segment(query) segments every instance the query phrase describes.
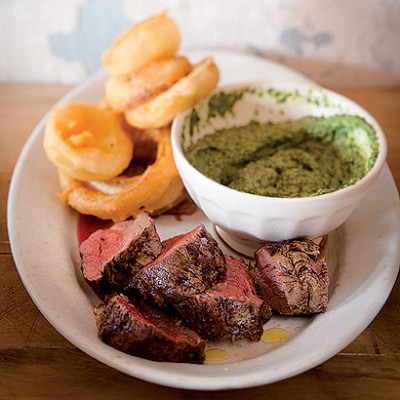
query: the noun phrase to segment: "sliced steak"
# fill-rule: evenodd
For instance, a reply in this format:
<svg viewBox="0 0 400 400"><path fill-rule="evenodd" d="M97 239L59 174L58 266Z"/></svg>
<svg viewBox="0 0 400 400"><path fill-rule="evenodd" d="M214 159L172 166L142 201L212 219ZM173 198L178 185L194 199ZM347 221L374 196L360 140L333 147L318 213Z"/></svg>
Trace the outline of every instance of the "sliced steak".
<svg viewBox="0 0 400 400"><path fill-rule="evenodd" d="M311 240L305 239L301 240L289 240L281 242L268 242L255 253L256 265L254 269L249 270L250 274L255 282L259 295L270 305L272 309L282 314L290 315L297 314L312 314L326 311L328 302L328 274L326 262L320 251L319 246Z"/></svg>
<svg viewBox="0 0 400 400"><path fill-rule="evenodd" d="M116 224L108 229L100 229L96 231L80 245L80 253L82 262L81 267L84 278L96 292L101 297L108 293L116 291L120 292L126 290L133 276L144 266L150 263L161 253L162 245L152 220L147 213L141 213L136 219L124 221Z"/></svg>
<svg viewBox="0 0 400 400"><path fill-rule="evenodd" d="M183 325L180 319L170 317L160 311L145 304L138 305L130 302L126 296L120 294L114 296L105 304L96 309L95 313L99 336L104 342L117 349L132 355L156 361L166 361L196 363L202 363L205 358L205 341L196 333Z"/></svg>
<svg viewBox="0 0 400 400"><path fill-rule="evenodd" d="M214 238L209 234L203 224L188 233L174 237L163 242L163 251L153 262L139 271L132 282L134 290L133 295L149 300L158 307L165 308L174 303L181 302L194 294L203 292L225 272L225 260L223 254Z"/></svg>
<svg viewBox="0 0 400 400"><path fill-rule="evenodd" d="M226 273L222 281L216 284L203 293L193 295L188 299L176 305L177 310L186 322L205 339L220 340L230 339L232 342L245 338L255 341L259 340L263 332L263 325L272 315L271 309L262 299L257 296L255 286L248 273L244 261L225 256L226 260Z"/></svg>

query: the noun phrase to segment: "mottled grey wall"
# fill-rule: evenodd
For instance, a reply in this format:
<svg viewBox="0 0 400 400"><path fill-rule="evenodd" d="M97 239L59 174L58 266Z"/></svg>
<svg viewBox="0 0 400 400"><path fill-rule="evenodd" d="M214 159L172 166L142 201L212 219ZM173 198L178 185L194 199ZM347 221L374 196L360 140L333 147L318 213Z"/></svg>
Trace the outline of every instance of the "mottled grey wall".
<svg viewBox="0 0 400 400"><path fill-rule="evenodd" d="M188 49L200 47L225 48L253 53L280 62L300 71L325 85L358 86L400 85L400 0L152 0L1 0L0 5L0 78L2 82L19 81L77 83L101 68L101 54L121 32L134 23L167 9L170 16L176 20L182 32L182 53Z"/></svg>

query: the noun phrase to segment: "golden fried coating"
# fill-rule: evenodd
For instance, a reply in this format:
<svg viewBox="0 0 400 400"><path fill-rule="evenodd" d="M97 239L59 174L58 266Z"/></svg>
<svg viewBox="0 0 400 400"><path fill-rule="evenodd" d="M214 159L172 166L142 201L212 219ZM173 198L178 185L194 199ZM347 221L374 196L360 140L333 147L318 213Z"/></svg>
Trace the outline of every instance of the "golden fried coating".
<svg viewBox="0 0 400 400"><path fill-rule="evenodd" d="M47 157L64 173L71 177L84 181L99 180L108 180L118 175L130 164L133 153L133 142L122 128L119 119L112 113L99 107L83 102L71 102L54 109L46 124L43 144Z"/></svg>
<svg viewBox="0 0 400 400"><path fill-rule="evenodd" d="M191 107L209 95L212 90L216 87L219 79L219 72L211 57L206 59L194 66L193 71L173 85L167 90L154 98L136 107L131 108L124 113L127 122L133 126L142 129L150 129L159 128L170 124L175 116L186 109Z"/></svg>
<svg viewBox="0 0 400 400"><path fill-rule="evenodd" d="M186 197L186 193L173 159L170 137L170 128L165 128L158 131L149 132L158 145L156 159L154 163L148 166L141 175L130 177L121 176L106 182L84 182L76 180L61 172L59 175L62 191L60 198L82 214L90 214L102 219L111 219L116 222L132 216L137 216L141 211L146 211L153 215L161 213L181 203Z"/></svg>
<svg viewBox="0 0 400 400"><path fill-rule="evenodd" d="M105 96L97 106L82 102L68 103L54 110L46 124L44 146L48 158L57 166L62 190L59 197L80 213L92 215L102 219L111 219L116 222L135 216L145 210L154 216L170 210L188 198L174 161L170 139L170 125L176 115L207 97L216 86L219 79L219 70L210 57L193 66L187 58L176 55L180 45L181 36L176 24L165 12L135 25L122 34L103 55L103 66L110 74L105 84Z"/></svg>
<svg viewBox="0 0 400 400"><path fill-rule="evenodd" d="M104 54L102 59L104 68L112 75L119 75L132 73L138 70L151 61L160 58L173 56L179 49L181 37L178 27L174 21L168 17L166 11L163 14L152 17L144 21L134 25L122 34Z"/></svg>
<svg viewBox="0 0 400 400"><path fill-rule="evenodd" d="M113 75L108 78L105 85L106 98L109 106L115 111L120 112L131 108L150 100L168 89L179 80L191 72L192 66L186 57L170 57L168 58L158 59L150 62L134 73L121 75Z"/></svg>

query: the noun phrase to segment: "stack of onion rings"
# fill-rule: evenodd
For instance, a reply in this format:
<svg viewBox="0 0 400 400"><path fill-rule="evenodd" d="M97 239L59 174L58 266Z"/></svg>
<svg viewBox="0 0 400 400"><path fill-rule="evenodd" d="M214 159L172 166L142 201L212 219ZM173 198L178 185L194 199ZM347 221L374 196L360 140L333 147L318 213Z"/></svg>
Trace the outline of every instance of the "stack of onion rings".
<svg viewBox="0 0 400 400"><path fill-rule="evenodd" d="M157 153L155 162L147 167L142 175L131 177L118 177L106 182L85 182L76 180L61 172L59 174L60 182L63 190L60 197L80 213L94 215L102 219L111 219L116 222L123 220L131 216L136 217L141 211L146 211L153 215L159 214L181 203L186 197L184 187L174 163L170 141L170 131L168 127L151 133L153 138L157 143Z"/></svg>
<svg viewBox="0 0 400 400"><path fill-rule="evenodd" d="M102 219L110 219L116 222L135 216L144 211L156 216L178 205L188 197L174 162L170 140L170 125L175 115L192 106L207 96L218 83L219 71L210 57L193 66L185 57L175 55L180 46L180 32L174 21L164 13L137 24L121 35L103 56L103 65L110 75L105 85L105 97L99 106L92 106L85 103L69 103L54 111L46 124L44 146L48 157L58 168L62 191L58 197L80 213L92 215ZM126 173L128 165L132 161L132 154L139 154L134 144L138 137L152 139L157 145L155 159L138 174L132 176Z"/></svg>
<svg viewBox="0 0 400 400"><path fill-rule="evenodd" d="M111 47L103 56L103 65L110 75L106 84L106 99L110 108L117 112L123 112L126 120L130 125L142 129L153 129L162 127L171 123L175 115L194 105L209 95L216 86L219 79L219 71L211 58L207 58L193 67L185 58L176 56L180 42L180 33L175 23L164 13L136 25L121 35Z"/></svg>

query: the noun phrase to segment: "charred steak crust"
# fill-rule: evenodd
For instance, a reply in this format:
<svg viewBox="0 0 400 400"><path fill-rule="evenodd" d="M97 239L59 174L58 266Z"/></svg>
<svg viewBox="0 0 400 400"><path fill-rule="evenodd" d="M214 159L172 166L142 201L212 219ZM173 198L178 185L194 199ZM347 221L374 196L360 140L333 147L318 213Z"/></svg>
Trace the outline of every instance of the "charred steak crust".
<svg viewBox="0 0 400 400"><path fill-rule="evenodd" d="M203 292L207 289L225 273L225 258L215 239L208 233L204 226L201 225L188 233L163 241L163 251L153 262L140 270L132 281L133 290L132 295L148 300L160 308L166 308L171 305L185 300L194 294Z"/></svg>
<svg viewBox="0 0 400 400"><path fill-rule="evenodd" d="M130 302L126 296L120 294L114 296L106 303L95 310L96 321L99 337L106 343L117 349L132 355L156 361L163 361L201 363L205 360L205 341L196 333L183 325L180 319L170 317L146 304L137 304Z"/></svg>
<svg viewBox="0 0 400 400"><path fill-rule="evenodd" d="M257 296L255 286L248 273L244 261L225 256L226 260L226 273L221 282L217 283L203 293L193 295L186 300L175 305L179 313L191 328L200 334L204 339L221 340L229 339L233 342L245 338L255 341L259 340L263 331L263 325L272 315L270 307L261 299Z"/></svg>
<svg viewBox="0 0 400 400"><path fill-rule="evenodd" d="M142 268L154 260L160 253L162 249L162 245L159 237L156 231L153 221L147 213L142 213L134 220L123 221L114 225L108 229L100 229L95 232L86 240L80 245L81 266L82 272L85 279L98 295L102 298L107 294L114 292L126 292L129 288L129 283L133 276Z"/></svg>
<svg viewBox="0 0 400 400"><path fill-rule="evenodd" d="M303 239L301 240L288 240L281 242L268 242L255 253L256 267L249 270L261 297L270 305L272 309L282 314L290 315L297 314L312 314L326 311L328 303L328 273L326 261L320 252L319 246L311 240Z"/></svg>

